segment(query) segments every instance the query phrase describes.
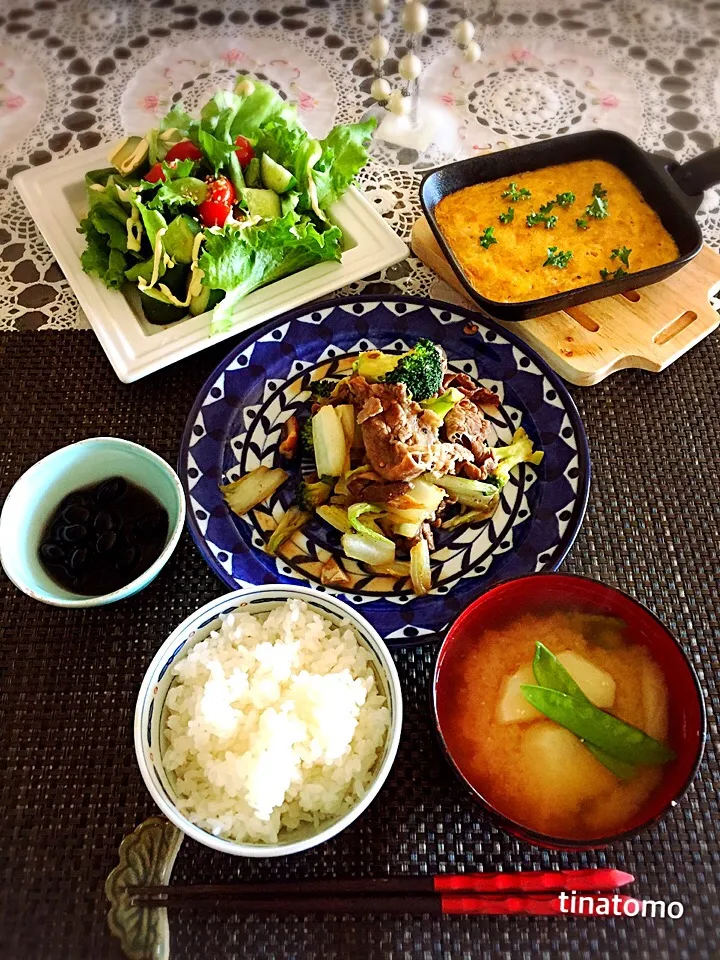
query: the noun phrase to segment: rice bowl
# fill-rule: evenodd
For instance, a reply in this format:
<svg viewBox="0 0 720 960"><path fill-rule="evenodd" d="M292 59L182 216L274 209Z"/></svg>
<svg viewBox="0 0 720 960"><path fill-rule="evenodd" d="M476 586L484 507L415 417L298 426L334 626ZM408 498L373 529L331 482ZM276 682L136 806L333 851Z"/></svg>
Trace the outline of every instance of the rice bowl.
<svg viewBox="0 0 720 960"><path fill-rule="evenodd" d="M340 831L369 804L382 785L396 753L401 723L400 687L395 668L385 646L366 621L336 598L306 588L256 587L220 598L190 617L168 639L154 659L141 688L136 714L136 750L145 782L164 813L185 832L207 845L232 853L259 857L305 850Z"/></svg>

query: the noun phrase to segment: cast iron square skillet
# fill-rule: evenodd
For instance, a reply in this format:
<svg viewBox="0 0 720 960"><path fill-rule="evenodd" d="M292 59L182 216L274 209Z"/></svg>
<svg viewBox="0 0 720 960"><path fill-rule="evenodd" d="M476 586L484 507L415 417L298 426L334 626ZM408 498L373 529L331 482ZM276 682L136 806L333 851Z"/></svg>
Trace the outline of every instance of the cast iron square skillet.
<svg viewBox="0 0 720 960"><path fill-rule="evenodd" d="M420 185L420 196L422 207L440 247L471 298L485 313L501 321L522 321L661 281L678 270L699 253L703 240L695 216L705 189L720 181L720 148L715 148L682 165L670 159L644 151L624 135L611 131L593 130L540 141L518 147L455 162L428 173ZM589 159L605 160L620 169L638 188L646 201L658 214L665 228L675 240L680 255L672 262L632 273L626 277L591 284L549 296L520 302L506 303L487 299L476 291L443 237L434 215L434 209L443 197L465 187L497 179L511 180L518 174L551 166Z"/></svg>

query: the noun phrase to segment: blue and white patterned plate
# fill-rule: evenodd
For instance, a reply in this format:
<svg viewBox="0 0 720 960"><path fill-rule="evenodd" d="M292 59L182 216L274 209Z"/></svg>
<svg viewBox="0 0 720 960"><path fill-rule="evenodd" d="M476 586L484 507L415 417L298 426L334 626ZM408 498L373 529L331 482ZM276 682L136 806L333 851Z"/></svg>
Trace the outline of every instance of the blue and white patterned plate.
<svg viewBox="0 0 720 960"><path fill-rule="evenodd" d="M188 496L188 528L212 570L231 588L254 584L308 582L323 592L318 569L331 552L353 580L352 588L337 592L356 605L390 644L407 645L434 638L476 597L498 581L528 573L557 569L576 537L587 505L590 471L587 439L575 405L558 377L519 338L474 313L439 302L417 298L353 298L331 301L291 313L250 335L226 357L203 386L191 412L183 436L178 471ZM306 416L310 380L341 374L358 352L374 348L402 353L423 336L443 345L451 368L466 373L501 396L501 407L487 411L498 437L492 443L507 443L521 423L545 456L539 467L520 466L504 489L498 511L482 525L441 533L432 556L433 589L427 597L414 597L409 582L369 575L358 563L342 558L338 533L318 519L296 534L282 558L272 558L261 547L292 498L292 484L286 483L271 500L241 519L229 512L217 487L258 466L286 466L277 452L283 423L293 412Z"/></svg>

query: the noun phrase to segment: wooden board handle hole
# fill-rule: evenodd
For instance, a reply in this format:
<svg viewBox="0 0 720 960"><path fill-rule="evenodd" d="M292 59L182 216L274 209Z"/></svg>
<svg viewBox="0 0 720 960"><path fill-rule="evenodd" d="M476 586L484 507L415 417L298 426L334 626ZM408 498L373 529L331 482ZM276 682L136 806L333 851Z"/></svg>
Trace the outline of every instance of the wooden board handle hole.
<svg viewBox="0 0 720 960"><path fill-rule="evenodd" d="M637 303L641 298L640 294L635 290L629 290L622 293L621 295L630 302Z"/></svg>
<svg viewBox="0 0 720 960"><path fill-rule="evenodd" d="M653 336L653 343L661 346L667 343L684 330L697 319L697 314L693 311L688 310L665 326Z"/></svg>
<svg viewBox="0 0 720 960"><path fill-rule="evenodd" d="M565 313L573 319L582 327L589 332L597 333L599 329L598 323L593 319L583 307L573 307L565 310Z"/></svg>

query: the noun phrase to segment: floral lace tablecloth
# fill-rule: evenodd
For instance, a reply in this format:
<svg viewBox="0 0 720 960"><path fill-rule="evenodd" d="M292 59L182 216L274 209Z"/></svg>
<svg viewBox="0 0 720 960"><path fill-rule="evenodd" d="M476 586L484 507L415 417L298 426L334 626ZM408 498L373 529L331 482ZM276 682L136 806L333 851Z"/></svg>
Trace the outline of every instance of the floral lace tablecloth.
<svg viewBox="0 0 720 960"><path fill-rule="evenodd" d="M142 132L180 96L193 108L219 85L229 85L238 70L262 76L298 103L305 124L320 136L335 122L360 118L368 107L372 65L365 52L373 32L365 0L245 0L227 3L222 0L40 0L14 5L8 0L0 6L0 305L0 330L50 330L88 326L76 299L10 181L17 172L130 132ZM461 5L447 0L429 0L430 22L424 41L424 90L458 122L463 156L595 126L620 130L645 148L684 160L720 142L720 1L666 2L651 0L585 0L574 5L557 0L502 0L489 27L482 59L472 66L461 59L451 39L452 26L462 15ZM380 158L362 173L363 188L400 235L406 239L419 212L413 153L403 151L392 161ZM413 257L343 292L446 293L434 276ZM707 243L720 250L720 189L708 190L699 217ZM392 81L403 39L395 17L385 28L393 44L385 73ZM488 7L482 0L470 0L470 14L479 18Z"/></svg>

